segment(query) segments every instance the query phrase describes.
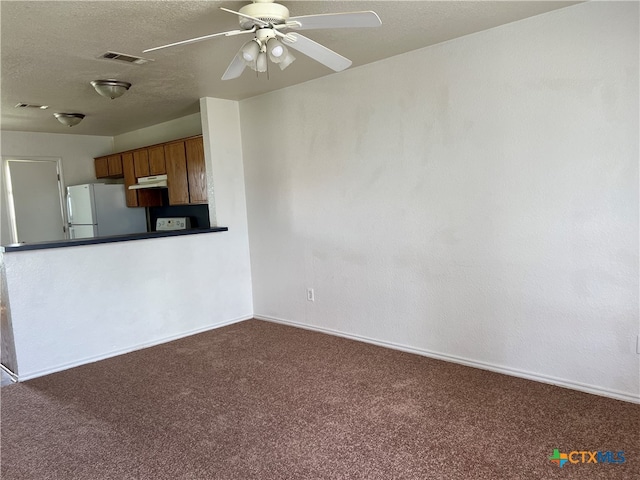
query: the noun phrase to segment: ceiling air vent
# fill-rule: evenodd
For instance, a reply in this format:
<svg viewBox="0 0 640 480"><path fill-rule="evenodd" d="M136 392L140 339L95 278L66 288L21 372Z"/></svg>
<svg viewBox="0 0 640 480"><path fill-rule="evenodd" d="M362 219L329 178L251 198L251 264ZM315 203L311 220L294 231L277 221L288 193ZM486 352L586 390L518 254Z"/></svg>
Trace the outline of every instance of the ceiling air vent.
<svg viewBox="0 0 640 480"><path fill-rule="evenodd" d="M145 64L153 60L126 54L108 51L97 58L117 61L139 65Z"/></svg>
<svg viewBox="0 0 640 480"><path fill-rule="evenodd" d="M40 109L44 110L50 108L46 105L31 104L25 103L17 103L14 108L29 108Z"/></svg>

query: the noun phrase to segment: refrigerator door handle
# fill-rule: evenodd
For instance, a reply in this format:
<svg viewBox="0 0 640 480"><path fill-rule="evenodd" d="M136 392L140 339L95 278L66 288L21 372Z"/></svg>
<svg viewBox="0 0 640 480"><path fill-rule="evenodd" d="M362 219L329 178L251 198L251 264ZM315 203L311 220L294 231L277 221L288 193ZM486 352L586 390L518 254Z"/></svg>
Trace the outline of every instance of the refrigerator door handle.
<svg viewBox="0 0 640 480"><path fill-rule="evenodd" d="M73 218L72 201L71 196L69 193L67 196L67 204L69 220L69 223L73 223Z"/></svg>

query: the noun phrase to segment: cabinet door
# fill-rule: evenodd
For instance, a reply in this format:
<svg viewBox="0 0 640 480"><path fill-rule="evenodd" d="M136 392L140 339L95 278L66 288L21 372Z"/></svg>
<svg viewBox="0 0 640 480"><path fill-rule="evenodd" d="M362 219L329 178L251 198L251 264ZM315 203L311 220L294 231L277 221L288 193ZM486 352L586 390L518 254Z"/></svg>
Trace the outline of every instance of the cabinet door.
<svg viewBox="0 0 640 480"><path fill-rule="evenodd" d="M189 204L189 198L185 146L185 141L181 141L164 145L165 160L167 169L167 177L169 200L169 205L174 205Z"/></svg>
<svg viewBox="0 0 640 480"><path fill-rule="evenodd" d="M163 146L157 146L148 149L148 153L149 167L150 175L159 175L166 174L165 155Z"/></svg>
<svg viewBox="0 0 640 480"><path fill-rule="evenodd" d="M162 195L160 190L129 190L128 186L137 183L135 171L135 165L134 154L129 152L122 155L125 184L125 190L127 206L132 207L143 207L162 206Z"/></svg>
<svg viewBox="0 0 640 480"><path fill-rule="evenodd" d="M203 143L202 137L198 137L189 139L185 141L185 147L187 164L188 180L190 204L207 203L207 191L206 174L204 154Z"/></svg>
<svg viewBox="0 0 640 480"><path fill-rule="evenodd" d="M136 179L134 171L134 162L132 153L123 153L122 156L124 179L126 202L128 207L136 207L140 205L138 205L137 190L129 190L128 187L136 183Z"/></svg>
<svg viewBox="0 0 640 480"><path fill-rule="evenodd" d="M145 177L150 176L149 169L148 152L146 148L142 150L137 150L133 152L134 166L135 174L136 178Z"/></svg>
<svg viewBox="0 0 640 480"><path fill-rule="evenodd" d="M97 179L102 178L106 178L109 176L108 165L108 157L100 157L94 159L95 169Z"/></svg>
<svg viewBox="0 0 640 480"><path fill-rule="evenodd" d="M123 177L123 166L121 157L120 153L116 155L108 156L108 172L110 177Z"/></svg>
<svg viewBox="0 0 640 480"><path fill-rule="evenodd" d="M142 189L137 190L138 206L143 207L162 206L162 192L158 189ZM136 178L150 176L148 150L146 149L133 151L134 169Z"/></svg>

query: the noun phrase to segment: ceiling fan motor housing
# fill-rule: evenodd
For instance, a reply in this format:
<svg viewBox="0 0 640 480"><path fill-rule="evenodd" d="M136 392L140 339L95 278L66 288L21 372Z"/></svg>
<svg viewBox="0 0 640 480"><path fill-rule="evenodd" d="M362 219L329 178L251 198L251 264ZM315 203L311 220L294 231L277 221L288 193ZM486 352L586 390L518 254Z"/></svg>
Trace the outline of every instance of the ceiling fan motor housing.
<svg viewBox="0 0 640 480"><path fill-rule="evenodd" d="M275 25L285 23L289 17L289 10L284 6L273 2L273 0L261 1L260 0L245 6L240 9L239 12ZM253 28L254 24L253 20L245 17L240 17L239 19L240 27L245 30Z"/></svg>

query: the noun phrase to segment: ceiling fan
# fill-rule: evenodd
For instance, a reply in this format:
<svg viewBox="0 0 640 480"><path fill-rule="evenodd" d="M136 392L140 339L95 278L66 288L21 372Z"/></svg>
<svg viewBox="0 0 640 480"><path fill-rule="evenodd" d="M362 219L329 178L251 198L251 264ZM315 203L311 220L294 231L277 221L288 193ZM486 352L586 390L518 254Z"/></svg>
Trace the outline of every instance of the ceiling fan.
<svg viewBox="0 0 640 480"><path fill-rule="evenodd" d="M346 69L352 64L350 60L322 45L296 32L314 29L376 27L383 23L374 11L351 12L290 17L288 8L272 0L253 0L253 2L236 11L221 7L222 10L239 16L240 29L207 35L144 50L145 53L166 48L198 42L221 36L232 36L244 34L254 34L254 38L243 45L234 58L223 75L221 80L227 80L239 77L247 66L258 72L267 72L267 58L283 70L295 60L288 47L309 57L337 72Z"/></svg>

